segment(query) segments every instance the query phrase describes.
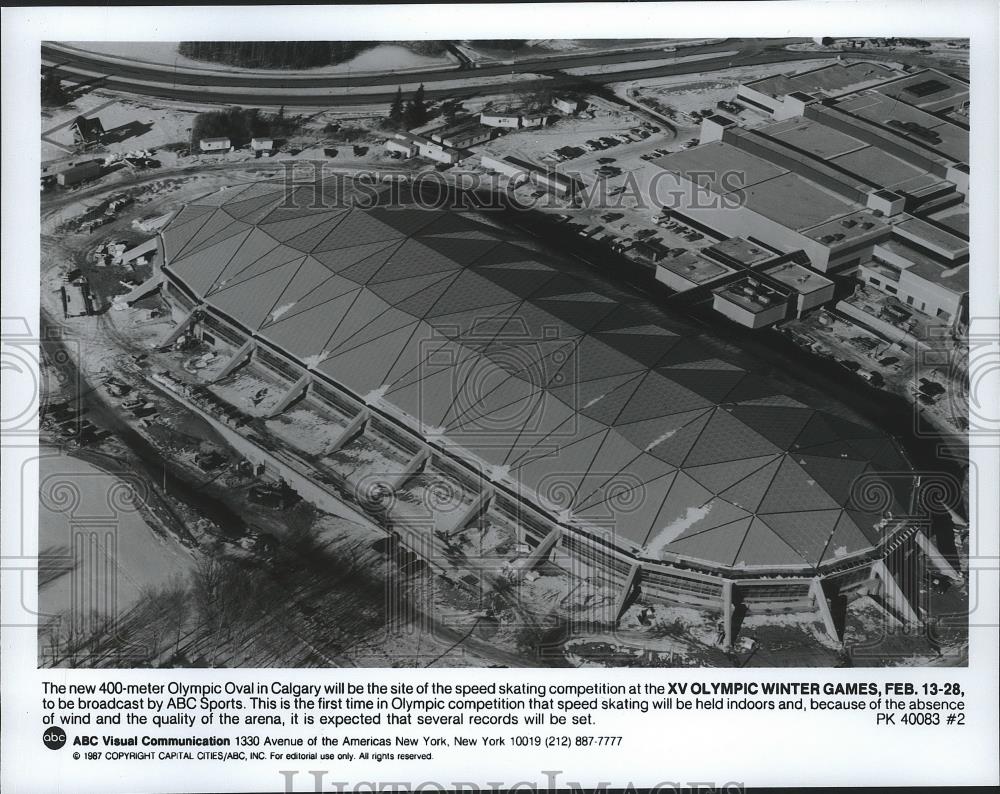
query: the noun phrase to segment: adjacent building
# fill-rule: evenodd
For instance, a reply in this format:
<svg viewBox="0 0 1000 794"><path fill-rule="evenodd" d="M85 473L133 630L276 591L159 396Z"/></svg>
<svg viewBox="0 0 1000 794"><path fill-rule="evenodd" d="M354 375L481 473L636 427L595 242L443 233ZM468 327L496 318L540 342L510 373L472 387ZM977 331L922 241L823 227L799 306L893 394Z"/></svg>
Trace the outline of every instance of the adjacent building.
<svg viewBox="0 0 1000 794"><path fill-rule="evenodd" d="M102 167L100 161L96 160L92 160L68 167L57 173L56 177L59 185L66 186L70 186L78 184L86 180L95 178L100 176L102 172Z"/></svg>
<svg viewBox="0 0 1000 794"><path fill-rule="evenodd" d="M675 256L670 255L659 257L656 263L656 279L676 292L683 292L713 283L724 277L737 272L735 269L720 262L689 251L685 251Z"/></svg>
<svg viewBox="0 0 1000 794"><path fill-rule="evenodd" d="M70 125L75 145L91 146L100 144L106 131L99 117L87 118L79 114Z"/></svg>
<svg viewBox="0 0 1000 794"><path fill-rule="evenodd" d="M255 154L271 156L274 152L275 142L273 138L254 137L251 141L251 149Z"/></svg>
<svg viewBox="0 0 1000 794"><path fill-rule="evenodd" d="M401 153L406 157L421 156L441 163L452 164L459 162L463 157L461 152L444 144L434 140L408 132L397 132L385 145L387 150Z"/></svg>
<svg viewBox="0 0 1000 794"><path fill-rule="evenodd" d="M576 114L580 107L580 102L577 100L569 98L559 98L557 97L552 99L551 103L553 108L568 115Z"/></svg>
<svg viewBox="0 0 1000 794"><path fill-rule="evenodd" d="M214 138L205 138L200 140L199 144L199 148L202 153L216 153L231 152L233 148L230 138L226 137L216 137Z"/></svg>
<svg viewBox="0 0 1000 794"><path fill-rule="evenodd" d="M759 272L772 283L777 282L790 290L794 298L791 307L795 316L800 317L812 310L832 301L835 294L835 284L833 280L822 275L811 269L793 261L787 261L772 265L764 266Z"/></svg>
<svg viewBox="0 0 1000 794"><path fill-rule="evenodd" d="M740 86L736 100L754 105L775 119L749 128L716 114L705 119L699 146L655 160L667 173L661 185L679 204L671 211L729 238L747 241L775 256L803 255L778 273L799 279L801 266L810 272L808 294L785 282L798 296L793 301L797 314L814 307L833 291L819 276L852 277L898 298L915 309L946 322L960 321L968 292L968 213L967 209L969 129L955 114L968 108L968 84L933 69L905 75L880 64L840 62L798 74L774 76ZM773 315L770 293L762 304L749 296L741 283L737 292L716 293L716 305L757 326ZM706 255L730 264L741 264L742 254L726 255L721 243L706 250Z"/></svg>
<svg viewBox="0 0 1000 794"><path fill-rule="evenodd" d="M481 124L489 127L510 129L546 127L548 121L548 114L540 111L508 110L489 110L481 112L479 119Z"/></svg>
<svg viewBox="0 0 1000 794"><path fill-rule="evenodd" d="M430 139L445 146L457 149L466 149L490 140L495 132L491 127L480 123L475 117L469 117L443 127L439 128L429 134Z"/></svg>
<svg viewBox="0 0 1000 794"><path fill-rule="evenodd" d="M754 275L746 275L713 290L713 308L721 314L738 323L752 329L764 328L785 319L789 310L791 290L774 284Z"/></svg>

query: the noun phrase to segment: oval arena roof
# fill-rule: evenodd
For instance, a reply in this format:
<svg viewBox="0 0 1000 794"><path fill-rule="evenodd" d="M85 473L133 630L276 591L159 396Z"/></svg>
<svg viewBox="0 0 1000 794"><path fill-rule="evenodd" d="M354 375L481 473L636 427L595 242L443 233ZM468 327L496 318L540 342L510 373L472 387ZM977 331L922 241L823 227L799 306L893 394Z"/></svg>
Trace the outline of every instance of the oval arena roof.
<svg viewBox="0 0 1000 794"><path fill-rule="evenodd" d="M647 557L738 569L816 570L880 545L882 513L907 514L913 485L909 466L894 441L835 410L814 408L788 395L791 389L749 371L680 322L656 321L609 285L603 292L509 232L457 212L409 207L284 208L282 186L256 182L215 193L187 204L162 232L166 271L211 305L281 351L482 468L567 524L615 532L615 543ZM850 493L861 477L885 483L858 501Z"/></svg>

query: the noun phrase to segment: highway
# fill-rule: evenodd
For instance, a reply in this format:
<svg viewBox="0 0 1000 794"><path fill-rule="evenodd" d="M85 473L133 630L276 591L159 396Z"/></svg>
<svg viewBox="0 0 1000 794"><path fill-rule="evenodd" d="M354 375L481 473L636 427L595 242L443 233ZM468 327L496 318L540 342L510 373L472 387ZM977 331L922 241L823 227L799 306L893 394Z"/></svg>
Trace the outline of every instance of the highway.
<svg viewBox="0 0 1000 794"><path fill-rule="evenodd" d="M42 45L42 64L68 79L90 81L102 87L136 94L191 102L248 105L284 104L289 106L368 105L389 102L391 88L399 84L425 83L429 99L460 98L497 90L492 86L462 84L462 80L541 73L545 79L518 81L518 88L532 88L541 83L554 88L585 83L600 84L671 75L713 71L733 67L836 56L836 52L824 53L785 50L785 46L803 39L736 40L679 49L675 52L648 50L629 52L573 54L472 69L437 70L371 75L302 75L225 72L217 70L176 70L168 65L122 61L98 55ZM563 69L633 64L635 68L579 77L562 74ZM700 55L702 59L678 63L649 65L652 61ZM730 53L736 49L739 53L710 58L712 52ZM324 96L323 89L338 91Z"/></svg>

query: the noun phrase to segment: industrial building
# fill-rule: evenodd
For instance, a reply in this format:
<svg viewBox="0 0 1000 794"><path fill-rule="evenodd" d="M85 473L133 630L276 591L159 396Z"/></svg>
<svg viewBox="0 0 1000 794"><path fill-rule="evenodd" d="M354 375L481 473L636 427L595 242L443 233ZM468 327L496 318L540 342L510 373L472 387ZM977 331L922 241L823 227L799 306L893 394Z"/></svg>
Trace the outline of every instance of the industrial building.
<svg viewBox="0 0 1000 794"><path fill-rule="evenodd" d="M93 160L76 164L58 172L56 178L59 185L64 186L71 186L100 176L102 172L101 162L97 160Z"/></svg>
<svg viewBox="0 0 1000 794"><path fill-rule="evenodd" d="M899 71L884 64L865 62L837 62L799 73L774 75L742 84L737 88L736 101L746 104L779 120L802 115L804 103L814 99L837 95L879 84L900 75Z"/></svg>
<svg viewBox="0 0 1000 794"><path fill-rule="evenodd" d="M967 213L969 129L956 114L968 108L968 84L933 69L906 75L879 64L840 62L807 72L765 78L740 86L736 99L754 106L775 120L748 127L714 114L704 120L700 145L656 160L667 173L665 184L678 205L670 209L722 235L752 242L785 256L802 251L812 271L856 278L943 322L960 322L968 292L968 242ZM730 313L760 325L762 311L751 312L740 299ZM799 295L800 308L818 298ZM817 295L831 294L826 286ZM770 303L764 317L774 313Z"/></svg>
<svg viewBox="0 0 1000 794"><path fill-rule="evenodd" d="M623 301L527 240L470 216L445 210L373 206L315 209L311 187L292 201L279 186L257 183L208 195L185 206L161 232L163 290L177 324L164 346L189 333L200 337L227 362L214 377L221 382L242 367L267 379L277 394L246 437L268 432L263 423L305 396L328 407L341 446L361 437L392 451L378 475L393 491L430 472L453 483L461 505L434 513L432 523L408 523L406 498L389 504L394 532L419 553L429 532L489 519L512 527L531 567L557 550L578 562L577 575L600 577L618 589L617 616L633 598L695 605L720 613L727 643L732 641L736 606L814 612L834 637L839 631L830 610L838 597L870 593L904 621L918 616L892 570L900 550L933 549L918 527L907 523L917 481L894 439L803 385L773 382L756 374L730 350L639 300ZM359 466L344 475L307 476L290 455L279 460L270 442L260 458L320 504L357 500ZM857 498L857 484L878 483L884 505Z"/></svg>

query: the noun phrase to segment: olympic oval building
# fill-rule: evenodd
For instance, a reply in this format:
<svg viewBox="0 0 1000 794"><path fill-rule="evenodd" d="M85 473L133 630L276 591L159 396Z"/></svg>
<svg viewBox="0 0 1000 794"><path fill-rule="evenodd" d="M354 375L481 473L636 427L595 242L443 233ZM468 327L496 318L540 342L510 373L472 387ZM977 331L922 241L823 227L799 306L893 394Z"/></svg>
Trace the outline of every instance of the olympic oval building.
<svg viewBox="0 0 1000 794"><path fill-rule="evenodd" d="M313 206L311 197L292 194L291 207L281 186L258 182L207 195L184 206L161 232L164 292L182 331L205 334L233 363L254 357L289 386L279 410L310 388L333 394L356 415L354 431L368 422L401 440L414 458L400 461L398 482L430 460L452 469L481 491L475 507L513 514L535 560L557 546L591 565L601 566L621 590L621 606L638 593L652 600L680 601L731 610L735 600L829 613L827 596L880 591L899 614L910 610L885 562L900 544L927 543L904 518L912 513L916 478L895 441L828 400L804 402L787 383L773 382L741 366L740 357L612 286L563 266L523 237L462 212L406 206Z"/></svg>

